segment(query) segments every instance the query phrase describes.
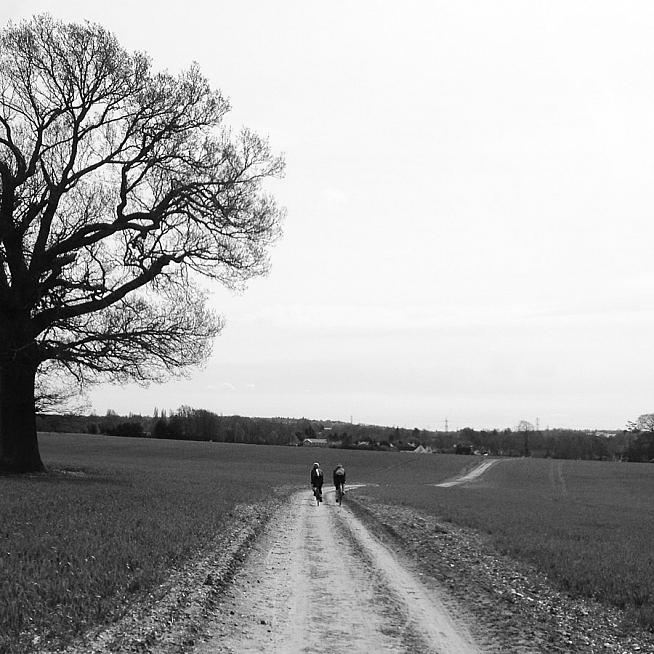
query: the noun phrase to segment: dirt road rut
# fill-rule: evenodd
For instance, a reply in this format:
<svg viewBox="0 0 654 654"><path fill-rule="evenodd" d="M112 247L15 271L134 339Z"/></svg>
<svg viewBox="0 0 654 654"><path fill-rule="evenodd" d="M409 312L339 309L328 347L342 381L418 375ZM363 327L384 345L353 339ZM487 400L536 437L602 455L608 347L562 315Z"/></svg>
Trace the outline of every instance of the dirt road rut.
<svg viewBox="0 0 654 654"><path fill-rule="evenodd" d="M196 648L196 654L271 652L287 654L318 651L435 653L444 654L471 654L479 651L466 628L452 617L439 597L422 585L413 572L376 538L346 505L336 506L333 494L325 494L326 502L317 507L309 492L294 494L289 503L274 516L242 570L228 588L210 630L211 638Z"/></svg>

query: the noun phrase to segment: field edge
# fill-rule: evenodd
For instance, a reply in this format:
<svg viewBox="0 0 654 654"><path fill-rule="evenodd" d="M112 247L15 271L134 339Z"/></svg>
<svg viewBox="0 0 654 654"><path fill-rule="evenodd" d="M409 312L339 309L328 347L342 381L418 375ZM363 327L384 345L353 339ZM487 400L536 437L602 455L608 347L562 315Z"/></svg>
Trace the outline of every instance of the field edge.
<svg viewBox="0 0 654 654"><path fill-rule="evenodd" d="M412 507L379 501L362 490L348 495L348 505L379 539L410 564L430 591L438 594L452 612L469 626L473 635L486 652L510 652L533 651L534 645L543 651L566 652L597 652L654 651L654 635L638 627L627 613L611 606L581 597L573 596L561 590L544 574L531 565L499 552L488 535L441 519Z"/></svg>
<svg viewBox="0 0 654 654"><path fill-rule="evenodd" d="M36 649L35 654L109 654L118 651L174 651L180 654L191 651L201 637L210 613L215 612L219 598L243 564L254 543L291 491L284 490L259 503L236 505L230 512L221 532L193 557L171 573L165 582L125 608L123 613L114 623L95 626L63 649Z"/></svg>

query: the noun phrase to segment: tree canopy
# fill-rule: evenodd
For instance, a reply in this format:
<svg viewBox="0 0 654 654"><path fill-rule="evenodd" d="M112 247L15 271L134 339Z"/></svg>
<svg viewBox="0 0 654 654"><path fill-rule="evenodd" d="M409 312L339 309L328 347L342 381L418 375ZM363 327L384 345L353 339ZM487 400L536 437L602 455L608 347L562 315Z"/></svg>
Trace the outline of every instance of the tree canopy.
<svg viewBox="0 0 654 654"><path fill-rule="evenodd" d="M84 385L92 381L161 380L204 361L223 322L208 309L201 279L208 278L231 288L241 288L247 279L267 272L267 248L279 234L282 212L264 188L265 180L283 174L283 158L273 155L266 141L246 128L234 134L225 124L230 102L212 87L196 65L176 76L154 71L146 54L126 52L114 36L98 24L67 24L43 15L6 27L0 36L0 467L15 469L41 468L34 424L34 379L36 372L54 379L65 373ZM31 420L20 417L27 410Z"/></svg>

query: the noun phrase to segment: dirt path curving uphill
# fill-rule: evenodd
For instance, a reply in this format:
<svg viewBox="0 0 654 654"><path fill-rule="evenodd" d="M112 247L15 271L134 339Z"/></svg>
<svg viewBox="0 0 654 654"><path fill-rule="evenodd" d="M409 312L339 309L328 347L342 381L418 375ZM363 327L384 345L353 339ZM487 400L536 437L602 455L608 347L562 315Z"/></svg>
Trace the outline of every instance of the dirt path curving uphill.
<svg viewBox="0 0 654 654"><path fill-rule="evenodd" d="M261 652L282 654L342 650L352 654L360 652L400 652L452 654L471 654L479 651L466 627L453 619L439 596L427 589L403 563L373 535L346 505L337 507L332 493L325 493L325 503L317 507L308 492L292 495L291 501L276 514L243 568L228 588L210 630L211 637L195 649L195 654L244 653Z"/></svg>
<svg viewBox="0 0 654 654"><path fill-rule="evenodd" d="M451 487L467 483L473 481L478 478L483 474L491 467L501 462L501 459L488 459L475 467L465 474L458 477L452 480L435 485L439 487L445 487L443 488Z"/></svg>

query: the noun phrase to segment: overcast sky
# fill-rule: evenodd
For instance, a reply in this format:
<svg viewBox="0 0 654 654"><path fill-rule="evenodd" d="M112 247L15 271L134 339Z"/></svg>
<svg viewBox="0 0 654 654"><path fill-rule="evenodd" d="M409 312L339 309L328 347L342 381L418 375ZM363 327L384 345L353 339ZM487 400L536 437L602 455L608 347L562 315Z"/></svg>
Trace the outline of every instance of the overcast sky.
<svg viewBox="0 0 654 654"><path fill-rule="evenodd" d="M654 408L654 5L648 1L381 1L140 1L2 0L1 23L44 11L66 20L92 19L114 32L126 49L148 51L156 68L178 71L197 61L205 75L232 100L230 123L267 135L275 151L285 153L288 174L272 190L287 210L283 239L273 248L271 272L238 297L216 286L211 303L227 320L208 365L187 380L144 389L107 386L90 393L95 412L144 413L187 405L230 415L307 417L435 429L470 427L514 427L523 419L545 426L616 428Z"/></svg>

